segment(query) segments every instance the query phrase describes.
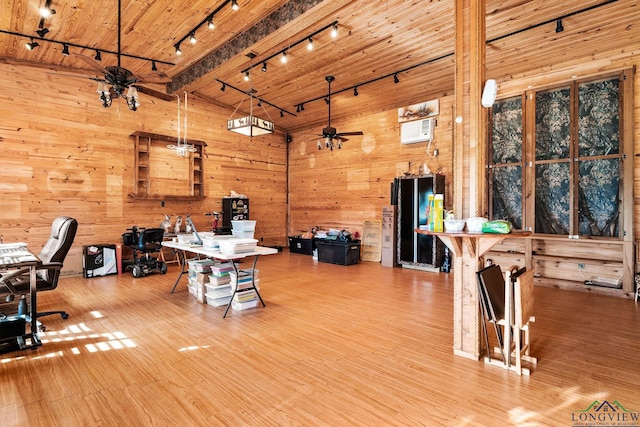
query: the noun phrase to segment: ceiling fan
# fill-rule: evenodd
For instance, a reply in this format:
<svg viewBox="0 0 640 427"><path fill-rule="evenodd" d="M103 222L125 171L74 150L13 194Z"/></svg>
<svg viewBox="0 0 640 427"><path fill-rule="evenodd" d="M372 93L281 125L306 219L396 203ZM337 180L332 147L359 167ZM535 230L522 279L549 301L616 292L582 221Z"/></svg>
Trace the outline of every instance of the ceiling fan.
<svg viewBox="0 0 640 427"><path fill-rule="evenodd" d="M336 79L330 75L325 77L325 78L328 83L328 97L326 98L328 106L328 127L323 128L321 137L323 141L318 141L318 149L328 148L333 151L334 147L338 149L342 148L342 143L349 140L343 136L350 136L363 135L363 131L349 132L342 132L338 133L336 129L331 126L331 83Z"/></svg>
<svg viewBox="0 0 640 427"><path fill-rule="evenodd" d="M170 77L163 73L156 72L144 75L135 75L129 70L121 66L121 0L118 0L118 35L117 58L117 65L105 67L93 59L81 54L75 55L97 71L101 73L103 77L90 79L98 82L98 93L105 109L110 106L113 97L120 97L126 99L129 109L135 111L139 105L137 91L168 101L173 100L173 96L139 85L139 83L167 83L171 81Z"/></svg>

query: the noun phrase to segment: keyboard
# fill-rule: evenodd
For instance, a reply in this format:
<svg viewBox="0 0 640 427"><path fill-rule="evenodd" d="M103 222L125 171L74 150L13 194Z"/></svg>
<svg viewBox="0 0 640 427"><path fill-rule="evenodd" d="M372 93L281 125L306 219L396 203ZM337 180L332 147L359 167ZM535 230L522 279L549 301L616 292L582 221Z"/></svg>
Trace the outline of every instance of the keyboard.
<svg viewBox="0 0 640 427"><path fill-rule="evenodd" d="M29 251L26 244L27 243L18 243L0 244L0 266L13 265L28 262L38 261L38 258Z"/></svg>

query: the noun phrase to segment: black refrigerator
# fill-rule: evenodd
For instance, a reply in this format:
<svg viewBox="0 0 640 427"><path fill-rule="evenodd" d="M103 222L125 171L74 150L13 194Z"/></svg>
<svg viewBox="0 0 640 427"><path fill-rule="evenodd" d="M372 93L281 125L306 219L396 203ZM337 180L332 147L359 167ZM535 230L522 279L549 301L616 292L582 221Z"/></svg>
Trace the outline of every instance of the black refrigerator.
<svg viewBox="0 0 640 427"><path fill-rule="evenodd" d="M249 198L241 198L225 197L222 201L222 228L229 231L232 229L232 225L231 221L240 220L249 220Z"/></svg>
<svg viewBox="0 0 640 427"><path fill-rule="evenodd" d="M397 253L398 263L404 267L423 269L437 269L441 266L444 255L444 244L435 236L424 235L416 233L415 229L427 223L428 195L433 194L445 194L445 182L444 175L432 174L433 175L407 176L398 178L397 192L398 202Z"/></svg>

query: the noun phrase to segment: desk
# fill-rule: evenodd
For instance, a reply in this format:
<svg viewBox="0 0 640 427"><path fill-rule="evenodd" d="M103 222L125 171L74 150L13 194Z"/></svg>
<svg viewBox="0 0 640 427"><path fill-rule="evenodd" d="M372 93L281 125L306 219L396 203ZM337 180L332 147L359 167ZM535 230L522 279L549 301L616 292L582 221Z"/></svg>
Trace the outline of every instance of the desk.
<svg viewBox="0 0 640 427"><path fill-rule="evenodd" d="M28 320L30 325L30 333L15 337L18 345L20 349L34 348L40 346L41 342L37 334L38 327L36 303L37 295L36 282L37 284L36 273L37 268L41 261L39 258L28 250L26 243L11 243L7 244L0 244L0 269L21 269L28 268L30 273L30 304L29 315L24 318Z"/></svg>
<svg viewBox="0 0 640 427"><path fill-rule="evenodd" d="M189 244L174 242L162 242L163 246L173 249L176 253L180 260L181 267L181 271L172 288L171 293L173 293L182 276L185 272L186 258L186 252L188 252L219 260L228 261L232 261L253 256L254 260L252 270L255 271L256 264L260 255L265 255L276 254L279 250L272 248L257 246L254 251L230 255L221 253L220 250L206 249L201 246L197 246ZM252 289L254 289L264 308L265 304L256 286L252 276ZM231 300L224 311L223 319L227 314L234 296L238 289L233 292ZM236 263L231 262L237 275L239 272Z"/></svg>
<svg viewBox="0 0 640 427"><path fill-rule="evenodd" d="M437 235L455 256L453 265L454 275L454 354L476 360L480 359L480 338L481 334L480 317L476 272L484 266L483 257L492 247L506 239L525 239L524 247L526 268L531 270L531 232L515 230L507 234L473 233L465 232L436 232L428 230L414 229L418 234Z"/></svg>

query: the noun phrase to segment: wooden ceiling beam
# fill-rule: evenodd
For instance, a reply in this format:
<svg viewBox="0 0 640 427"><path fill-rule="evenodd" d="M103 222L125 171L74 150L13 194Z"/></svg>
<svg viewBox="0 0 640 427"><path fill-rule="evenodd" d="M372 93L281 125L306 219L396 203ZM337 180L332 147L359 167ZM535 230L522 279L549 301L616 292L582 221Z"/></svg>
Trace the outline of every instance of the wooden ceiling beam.
<svg viewBox="0 0 640 427"><path fill-rule="evenodd" d="M188 69L174 77L171 83L168 84L168 92L174 92L206 75L209 72L229 60L257 42L300 16L318 4L323 0L290 0L290 1L244 32L239 34L195 63Z"/></svg>

